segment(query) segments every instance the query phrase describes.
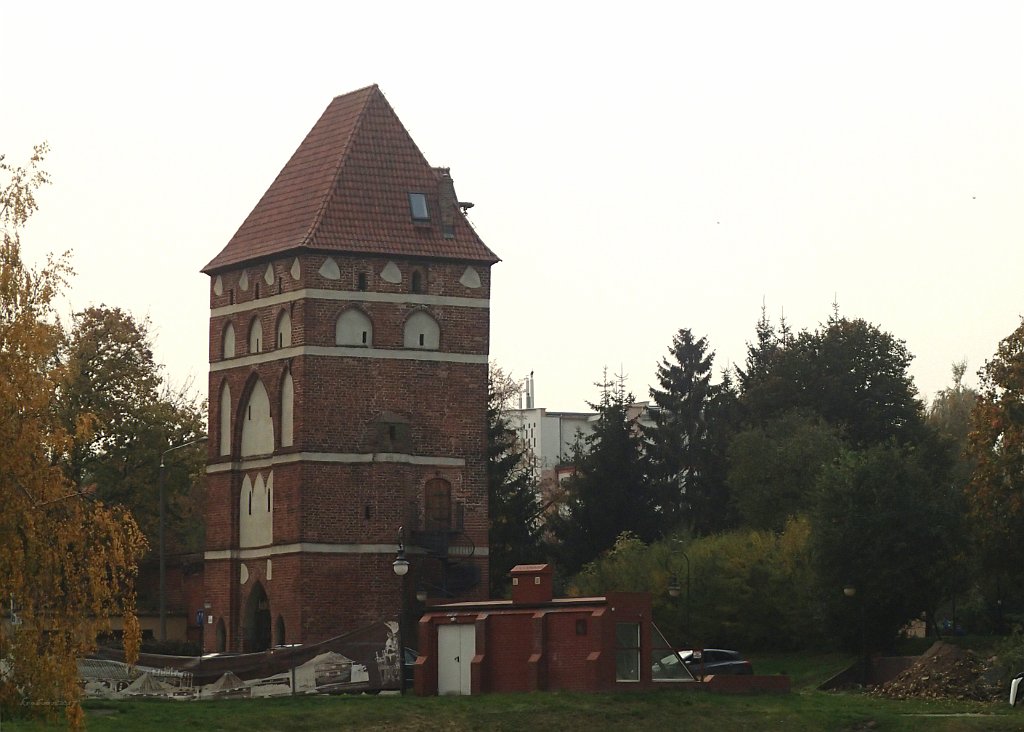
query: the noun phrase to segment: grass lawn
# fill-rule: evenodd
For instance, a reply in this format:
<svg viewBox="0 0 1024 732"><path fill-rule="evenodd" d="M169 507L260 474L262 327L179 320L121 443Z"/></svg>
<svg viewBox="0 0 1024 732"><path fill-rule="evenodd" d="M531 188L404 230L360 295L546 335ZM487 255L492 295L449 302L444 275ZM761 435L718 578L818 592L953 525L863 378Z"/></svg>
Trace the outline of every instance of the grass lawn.
<svg viewBox="0 0 1024 732"><path fill-rule="evenodd" d="M959 702L896 701L877 699L857 693L828 693L816 691L817 685L847 664L850 658L835 654L791 654L752 657L757 673L787 672L793 680L793 694L728 696L676 689L637 694L583 694L555 693L482 695L477 697L317 696L200 702L146 701L105 702L93 701L86 703L90 731L173 730L218 730L242 732L300 730L399 730L405 731L522 730L529 732L655 729L719 732L726 730L781 730L797 732L857 731L875 729L886 731L1024 730L1024 710L1011 709L1006 702L987 704ZM22 721L2 720L0 732L63 728Z"/></svg>

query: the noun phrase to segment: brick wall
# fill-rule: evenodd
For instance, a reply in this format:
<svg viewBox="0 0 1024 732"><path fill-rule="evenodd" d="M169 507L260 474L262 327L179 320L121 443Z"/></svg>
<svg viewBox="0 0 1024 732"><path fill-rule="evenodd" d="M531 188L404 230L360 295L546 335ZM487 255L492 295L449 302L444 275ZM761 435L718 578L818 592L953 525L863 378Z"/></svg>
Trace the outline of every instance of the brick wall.
<svg viewBox="0 0 1024 732"><path fill-rule="evenodd" d="M367 274L368 293L411 299L429 296L487 299L491 278L487 265L474 264L482 287L469 289L458 283L468 265L384 257L333 257L341 272L340 280L325 279L318 272L327 255L305 254L298 258L302 275L296 281L291 274L295 256L271 260L272 283L265 282L266 261L220 275L221 295L211 286L211 308L234 307L235 311L210 317L210 361L228 367L211 371L209 379L210 439L207 497L207 551L238 550L238 510L243 477L273 472L273 546L303 543L359 546L359 554L275 554L271 579L264 578L266 558L207 560L206 594L228 626L229 648L238 650L246 600L258 581L267 592L273 628L281 616L288 642L315 642L397 614L399 589L391 565L399 525L418 529L422 521L425 482L438 477L450 482L452 505L461 505L462 544L482 549L470 561L479 568L481 581L467 598L484 598L487 585L486 398L487 364L432 361L428 350L426 360L293 354L275 358L277 325L283 311L291 315L291 346L335 346L336 320L346 308L357 307L372 319L374 349L403 350L403 324L411 313L425 309L440 323L440 353L470 354L486 359L489 343L489 312L486 307L467 307L448 304L317 299L273 302L303 288L355 292L362 272ZM239 458L242 417L250 393L258 379L267 388L274 427L275 456ZM293 445L281 446L281 395L284 376L290 372L294 387ZM226 384L231 396L231 456L220 456L220 393ZM422 558L410 547L411 572L406 587L412 597L418 578L429 576L435 585L440 563ZM401 451L381 444L381 418L399 420L408 437ZM250 325L255 317L263 324L262 362L247 362ZM341 460L279 462L279 458L301 452L348 456ZM230 320L235 332L235 359L222 359L222 333ZM390 261L399 267L402 283L386 283L378 275ZM413 270L421 274L423 293L409 293ZM242 563L250 576L245 585L240 582ZM418 458L391 457L381 452L398 452ZM248 290L240 289L243 271L248 279ZM207 648L213 634L207 626ZM367 545L387 548L369 551Z"/></svg>

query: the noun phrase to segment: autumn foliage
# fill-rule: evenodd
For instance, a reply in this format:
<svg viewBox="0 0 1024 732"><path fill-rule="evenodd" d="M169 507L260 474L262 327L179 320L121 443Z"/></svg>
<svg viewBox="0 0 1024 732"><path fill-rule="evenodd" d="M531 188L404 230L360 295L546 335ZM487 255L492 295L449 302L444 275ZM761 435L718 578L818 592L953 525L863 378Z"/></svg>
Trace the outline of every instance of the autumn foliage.
<svg viewBox="0 0 1024 732"><path fill-rule="evenodd" d="M1024 321L1016 330L1000 342L997 351L980 372L981 389L973 411L969 450L976 463L968 494L982 552L982 559L990 569L1018 574L1020 540L1024 533Z"/></svg>
<svg viewBox="0 0 1024 732"><path fill-rule="evenodd" d="M136 564L146 542L128 511L96 501L90 487L79 491L59 465L76 438L63 426L54 408L65 377L57 356L63 334L53 306L71 272L65 256L49 259L37 269L25 263L19 233L36 208L35 192L49 180L40 167L47 149L38 145L27 166L13 166L0 155L0 228L4 234L0 254L0 525L0 594L4 607L0 624L0 707L6 716L12 713L54 716L64 711L71 726L81 725L76 659L93 648L98 633L108 628L111 616L124 616L126 652L130 658L136 657L141 633L133 611ZM96 423L90 414L81 413L75 420L75 431L84 432Z"/></svg>

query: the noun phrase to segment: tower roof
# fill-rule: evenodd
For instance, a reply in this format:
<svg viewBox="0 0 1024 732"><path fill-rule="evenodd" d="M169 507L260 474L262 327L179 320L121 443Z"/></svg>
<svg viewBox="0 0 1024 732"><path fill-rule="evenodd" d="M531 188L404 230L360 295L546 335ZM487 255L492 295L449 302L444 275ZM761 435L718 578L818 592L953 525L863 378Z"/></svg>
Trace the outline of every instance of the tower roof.
<svg viewBox="0 0 1024 732"><path fill-rule="evenodd" d="M211 273L250 261L301 250L406 256L495 263L499 258L483 243L465 217L446 169L431 167L377 86L371 86L334 98L225 248L202 271ZM412 218L411 193L424 193L430 219Z"/></svg>

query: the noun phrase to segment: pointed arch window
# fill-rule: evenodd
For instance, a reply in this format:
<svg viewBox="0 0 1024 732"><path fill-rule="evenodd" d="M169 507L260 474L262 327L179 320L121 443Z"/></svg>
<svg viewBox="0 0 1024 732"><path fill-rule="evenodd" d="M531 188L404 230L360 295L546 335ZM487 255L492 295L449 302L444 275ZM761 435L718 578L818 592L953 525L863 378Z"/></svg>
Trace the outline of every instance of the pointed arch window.
<svg viewBox="0 0 1024 732"><path fill-rule="evenodd" d="M435 350L439 349L440 331L438 323L430 314L424 311L417 311L410 316L405 323L404 336L404 347L409 348Z"/></svg>
<svg viewBox="0 0 1024 732"><path fill-rule="evenodd" d="M451 529L451 484L446 480L439 478L428 480L425 487L425 522L427 531L446 530Z"/></svg>
<svg viewBox="0 0 1024 732"><path fill-rule="evenodd" d="M254 354L262 351L263 339L263 332L262 323L259 317L253 319L249 334L249 353Z"/></svg>
<svg viewBox="0 0 1024 732"><path fill-rule="evenodd" d="M219 406L219 454L223 457L231 454L231 401L230 388L226 380L222 385Z"/></svg>
<svg viewBox="0 0 1024 732"><path fill-rule="evenodd" d="M235 331L231 322L229 321L224 328L222 336L222 359L234 358L235 354Z"/></svg>
<svg viewBox="0 0 1024 732"><path fill-rule="evenodd" d="M242 414L241 456L269 454L274 451L274 427L271 413L269 395L261 380L257 379L253 386Z"/></svg>
<svg viewBox="0 0 1024 732"><path fill-rule="evenodd" d="M276 344L277 348L283 348L290 347L292 342L292 323L289 311L283 310L278 320L277 329Z"/></svg>
<svg viewBox="0 0 1024 732"><path fill-rule="evenodd" d="M373 327L370 318L363 312L354 308L350 308L341 313L336 324L336 345L372 347Z"/></svg>
<svg viewBox="0 0 1024 732"><path fill-rule="evenodd" d="M281 447L293 446L294 414L294 383L290 371L285 373L282 383L281 394Z"/></svg>

